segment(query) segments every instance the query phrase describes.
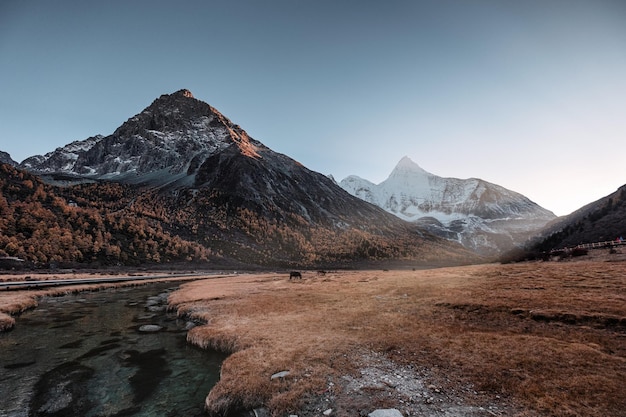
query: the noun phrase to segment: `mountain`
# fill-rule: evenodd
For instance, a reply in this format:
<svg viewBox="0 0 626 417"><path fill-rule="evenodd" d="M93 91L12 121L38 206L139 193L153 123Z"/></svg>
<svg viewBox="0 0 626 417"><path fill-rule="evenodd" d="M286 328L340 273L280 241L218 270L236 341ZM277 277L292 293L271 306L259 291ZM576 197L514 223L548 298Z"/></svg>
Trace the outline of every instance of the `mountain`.
<svg viewBox="0 0 626 417"><path fill-rule="evenodd" d="M218 153L232 145L252 154L253 149L260 144L250 138L239 126L235 125L210 105L194 98L189 90L181 90L169 95L162 95L140 113L129 119L112 134L106 137L100 135L66 145L42 156L38 155L25 159L20 167L39 174L69 174L88 179L113 179L117 181L137 183L147 182L161 185L185 178L189 184L189 175L193 175L199 166L208 156Z"/></svg>
<svg viewBox="0 0 626 417"><path fill-rule="evenodd" d="M0 163L3 163L8 164L13 166L17 166L19 164L11 158L10 154L6 152L0 151Z"/></svg>
<svg viewBox="0 0 626 417"><path fill-rule="evenodd" d="M443 178L427 172L407 157L403 157L386 180L377 185L356 176L349 176L340 182L340 186L353 195L378 206L403 219L416 223L439 236L458 241L466 247L487 256L493 256L522 245L537 231L556 217L553 213L541 207L522 195L497 185L475 178L467 179Z"/></svg>
<svg viewBox="0 0 626 417"><path fill-rule="evenodd" d="M26 159L20 166L57 186L56 192L77 203L79 208L93 204L84 194L109 196L97 187L119 184L127 195L122 205L115 206L114 214L123 214L125 219L139 219L148 225L188 242L200 244L218 258L216 262L232 264L294 267L301 266L347 265L361 262L396 261L424 263L458 263L478 259L459 245L437 237L414 224L403 221L379 208L347 193L332 180L303 166L295 160L271 150L248 134L208 104L194 98L187 89L169 95L162 95L143 111L129 119L110 136L96 136L67 145L47 154ZM106 208L102 215L112 214Z"/></svg>
<svg viewBox="0 0 626 417"><path fill-rule="evenodd" d="M575 246L582 243L590 243L608 241L621 237L626 238L626 184L615 192L585 206L566 216L560 218L548 224L537 238L533 239L533 244L527 246L528 252L547 252L554 249L561 249Z"/></svg>

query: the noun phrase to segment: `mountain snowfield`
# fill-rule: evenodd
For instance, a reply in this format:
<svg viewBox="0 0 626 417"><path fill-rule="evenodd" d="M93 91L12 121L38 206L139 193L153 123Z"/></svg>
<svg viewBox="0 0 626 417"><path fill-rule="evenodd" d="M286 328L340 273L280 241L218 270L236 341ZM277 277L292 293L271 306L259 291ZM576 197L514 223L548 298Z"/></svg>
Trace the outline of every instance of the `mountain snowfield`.
<svg viewBox="0 0 626 417"><path fill-rule="evenodd" d="M403 157L386 180L377 185L357 176L350 176L340 181L340 186L353 195L378 206L407 221L416 222L436 234L458 242L471 249L485 255L496 255L524 244L528 238L556 217L553 213L541 207L522 195L497 185L476 178L464 179L439 177L424 170L409 158Z"/></svg>

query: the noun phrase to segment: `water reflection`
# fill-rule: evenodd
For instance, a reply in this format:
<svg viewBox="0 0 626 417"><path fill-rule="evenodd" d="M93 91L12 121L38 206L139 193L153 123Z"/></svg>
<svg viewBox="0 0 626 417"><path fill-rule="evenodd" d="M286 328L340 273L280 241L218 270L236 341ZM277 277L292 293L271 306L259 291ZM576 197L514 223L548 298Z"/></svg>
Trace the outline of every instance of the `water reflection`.
<svg viewBox="0 0 626 417"><path fill-rule="evenodd" d="M204 416L203 408L206 395L217 380L224 355L198 349L186 343L186 330L191 324L166 311L166 299L173 285L165 283L135 288L111 290L42 300L38 308L19 317L16 328L11 332L0 334L0 417L52 416Z"/></svg>

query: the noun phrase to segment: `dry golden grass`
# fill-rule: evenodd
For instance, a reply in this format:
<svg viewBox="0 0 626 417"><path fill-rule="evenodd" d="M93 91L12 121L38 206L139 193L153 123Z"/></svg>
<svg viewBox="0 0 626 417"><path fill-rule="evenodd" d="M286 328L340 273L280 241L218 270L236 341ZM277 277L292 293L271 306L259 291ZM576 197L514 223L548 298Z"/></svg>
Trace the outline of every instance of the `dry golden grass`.
<svg viewBox="0 0 626 417"><path fill-rule="evenodd" d="M14 327L15 323L15 319L9 315L5 313L0 312L0 332L8 330Z"/></svg>
<svg viewBox="0 0 626 417"><path fill-rule="evenodd" d="M249 275L189 283L170 296L170 302L180 313L203 319L208 323L189 332L188 339L197 345L234 352L223 364L220 381L207 397L207 410L220 414L236 408L249 408L265 405L276 415L302 411L306 402L328 389L329 377L338 382L343 375L357 375L373 353L380 353L399 366L429 369L431 381L460 396L462 391L455 388L472 385L477 392L506 400L516 415L583 416L620 416L626 408L626 278L623 263L589 262L486 265L415 271L367 271L330 273L323 277L306 272L302 281L290 282L284 274ZM339 386L336 390L345 410L360 411L350 405L347 392ZM270 375L283 370L290 370L288 377L270 380ZM372 404L382 401L373 394Z"/></svg>

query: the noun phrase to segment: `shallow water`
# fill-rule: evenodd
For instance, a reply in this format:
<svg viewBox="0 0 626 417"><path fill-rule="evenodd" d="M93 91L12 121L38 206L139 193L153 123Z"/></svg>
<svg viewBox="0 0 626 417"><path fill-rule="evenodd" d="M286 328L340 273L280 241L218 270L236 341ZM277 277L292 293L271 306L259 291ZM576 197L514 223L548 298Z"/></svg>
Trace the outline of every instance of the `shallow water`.
<svg viewBox="0 0 626 417"><path fill-rule="evenodd" d="M196 348L186 343L186 329L193 324L179 318L165 310L167 295L175 288L170 282L131 288L126 288L41 299L39 307L18 317L15 330L0 334L0 417L52 416L79 416L83 417L118 416L196 416L205 415L203 410L205 397L219 377L219 368L226 355Z"/></svg>

